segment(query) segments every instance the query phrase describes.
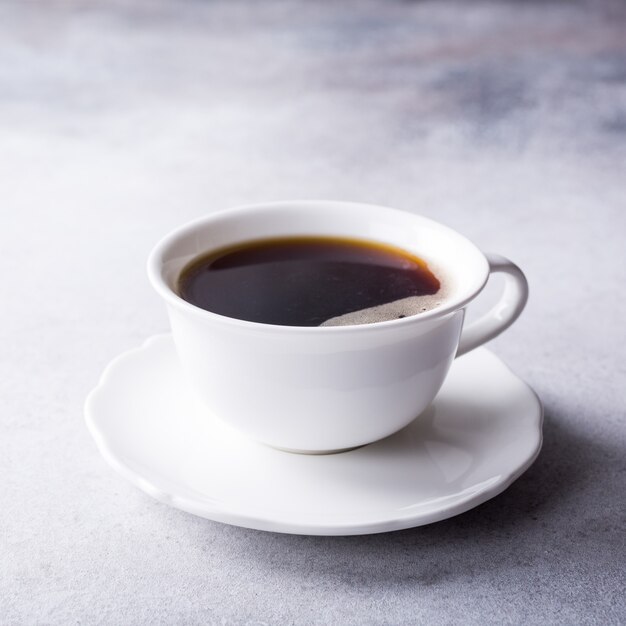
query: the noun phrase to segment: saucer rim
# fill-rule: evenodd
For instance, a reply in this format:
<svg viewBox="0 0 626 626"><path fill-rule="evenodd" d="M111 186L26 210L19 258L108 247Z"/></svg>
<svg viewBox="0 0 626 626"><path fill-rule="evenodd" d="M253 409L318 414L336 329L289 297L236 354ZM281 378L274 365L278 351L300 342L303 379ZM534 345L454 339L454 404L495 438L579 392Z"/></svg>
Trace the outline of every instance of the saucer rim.
<svg viewBox="0 0 626 626"><path fill-rule="evenodd" d="M193 499L166 491L133 469L116 455L100 427L93 407L97 399L105 390L112 371L122 362L133 358L135 354L143 352L156 343L173 340L171 333L159 333L146 338L141 345L122 352L112 359L104 369L97 384L89 393L85 401L84 410L86 424L99 452L110 467L136 487L157 501L192 514L214 521L256 530L300 535L339 536L375 534L418 527L453 517L480 505L503 492L533 464L541 451L543 440L544 407L537 393L501 359L485 347L479 347L469 353L484 352L497 359L507 372L526 388L532 395L537 413L537 441L525 460L511 471L500 476L477 491L471 491L465 497L455 498L449 505L418 514L413 513L360 523L351 522L310 523L272 518L234 510L214 500Z"/></svg>

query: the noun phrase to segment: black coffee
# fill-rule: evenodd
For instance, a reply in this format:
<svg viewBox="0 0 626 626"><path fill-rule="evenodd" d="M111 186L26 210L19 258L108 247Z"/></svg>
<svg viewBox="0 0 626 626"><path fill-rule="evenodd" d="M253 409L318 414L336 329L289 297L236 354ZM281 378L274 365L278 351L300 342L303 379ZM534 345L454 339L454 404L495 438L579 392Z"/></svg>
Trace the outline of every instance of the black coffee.
<svg viewBox="0 0 626 626"><path fill-rule="evenodd" d="M179 281L179 294L185 300L203 309L233 318L269 324L296 326L317 326L337 317L415 296L431 296L439 291L440 283L423 260L398 248L368 241L325 237L292 237L254 241L212 252L195 259L182 271Z"/></svg>

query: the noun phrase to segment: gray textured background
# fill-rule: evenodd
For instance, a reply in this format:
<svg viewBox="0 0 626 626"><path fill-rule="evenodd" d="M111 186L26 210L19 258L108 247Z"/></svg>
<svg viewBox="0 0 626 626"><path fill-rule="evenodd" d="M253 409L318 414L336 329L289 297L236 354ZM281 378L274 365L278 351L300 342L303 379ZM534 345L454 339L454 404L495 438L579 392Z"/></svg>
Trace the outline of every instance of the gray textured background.
<svg viewBox="0 0 626 626"><path fill-rule="evenodd" d="M624 596L624 510L626 342L626 5L622 2L168 2L41 1L0 3L0 336L0 623L130 624L152 623L265 624L626 623ZM239 203L292 197L336 198L376 202L425 213L465 233L485 249L509 255L527 271L533 295L524 317L491 347L540 393L546 407L545 447L537 463L504 494L469 513L435 525L391 534L353 538L317 538L268 534L209 522L158 504L125 483L102 462L83 425L82 402L108 360L167 327L165 314L144 275L144 260L152 244L171 227L209 211Z"/></svg>

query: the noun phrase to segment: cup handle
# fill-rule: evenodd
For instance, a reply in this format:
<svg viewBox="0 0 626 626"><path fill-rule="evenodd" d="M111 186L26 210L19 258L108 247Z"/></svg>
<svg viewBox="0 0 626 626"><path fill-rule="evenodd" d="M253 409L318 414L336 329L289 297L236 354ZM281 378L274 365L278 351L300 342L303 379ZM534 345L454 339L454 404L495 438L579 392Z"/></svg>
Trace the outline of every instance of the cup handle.
<svg viewBox="0 0 626 626"><path fill-rule="evenodd" d="M523 310L528 300L528 283L525 276L520 268L505 257L494 254L485 254L490 268L490 273L505 273L505 284L503 293L499 301L487 313L477 320L463 328L456 356L461 356L497 336L509 327L519 316Z"/></svg>

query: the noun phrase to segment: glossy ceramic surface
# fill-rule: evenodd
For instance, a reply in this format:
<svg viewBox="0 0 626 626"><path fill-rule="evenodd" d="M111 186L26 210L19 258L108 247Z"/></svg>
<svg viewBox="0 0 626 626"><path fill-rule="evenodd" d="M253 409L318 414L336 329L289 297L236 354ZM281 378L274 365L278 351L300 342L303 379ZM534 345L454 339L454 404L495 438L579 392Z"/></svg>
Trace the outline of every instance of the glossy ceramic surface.
<svg viewBox="0 0 626 626"><path fill-rule="evenodd" d="M350 448L379 440L405 427L430 404L443 383L455 355L465 353L503 331L518 317L527 301L527 285L522 271L505 258L484 254L466 238L443 225L418 215L380 206L340 202L292 201L242 207L208 215L170 233L154 248L147 265L151 283L167 305L174 341L184 372L210 411L254 438L280 448L314 452ZM346 236L392 244L413 252L426 260L445 285L445 297L438 307L415 316L372 324L335 327L291 327L255 323L221 316L191 305L177 295L176 285L181 269L198 254L238 242L270 237L305 234ZM481 291L491 271L505 273L506 289L495 308L461 334L466 305Z"/></svg>
<svg viewBox="0 0 626 626"><path fill-rule="evenodd" d="M170 334L151 338L141 347L118 356L106 369L98 385L86 400L86 422L104 458L123 476L155 499L212 520L263 530L301 534L338 535L375 533L422 525L457 515L500 493L533 463L541 447L542 407L535 393L488 350L480 348L456 360L434 404L406 428L383 440L352 451L328 455L302 455L283 452L251 440L218 419L212 418L183 376Z"/></svg>

